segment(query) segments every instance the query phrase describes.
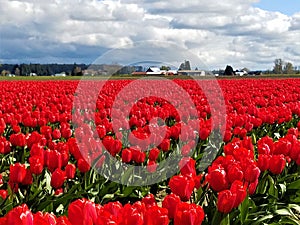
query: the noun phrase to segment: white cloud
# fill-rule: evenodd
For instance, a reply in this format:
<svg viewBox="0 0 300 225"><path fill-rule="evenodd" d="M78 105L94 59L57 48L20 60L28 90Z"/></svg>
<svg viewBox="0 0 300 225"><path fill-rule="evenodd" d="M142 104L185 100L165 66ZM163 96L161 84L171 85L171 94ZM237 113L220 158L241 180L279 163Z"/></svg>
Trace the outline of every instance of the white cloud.
<svg viewBox="0 0 300 225"><path fill-rule="evenodd" d="M108 49L126 45L131 45L136 42L146 40L169 41L175 43L180 47L192 52L199 56L200 60L210 69L222 68L231 63L235 69L246 66L252 68L270 68L275 58L279 57L291 61L296 65L300 65L300 46L299 40L300 32L300 13L289 16L276 12L265 11L251 5L258 0L226 0L211 5L205 0L192 1L172 0L168 1L142 0L115 1L81 0L19 1L12 1L0 0L0 60L6 62L43 61L44 59L74 61L79 58L88 64ZM159 53L153 51L154 56Z"/></svg>

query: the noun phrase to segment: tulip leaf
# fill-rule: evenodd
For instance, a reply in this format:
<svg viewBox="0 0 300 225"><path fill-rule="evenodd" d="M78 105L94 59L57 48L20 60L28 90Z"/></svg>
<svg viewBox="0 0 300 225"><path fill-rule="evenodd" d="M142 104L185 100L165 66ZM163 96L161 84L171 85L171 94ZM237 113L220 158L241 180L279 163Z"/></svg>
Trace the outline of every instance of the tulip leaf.
<svg viewBox="0 0 300 225"><path fill-rule="evenodd" d="M287 187L288 190L295 189L299 190L300 188L300 179L297 180L289 184Z"/></svg>
<svg viewBox="0 0 300 225"><path fill-rule="evenodd" d="M104 195L102 199L114 199L115 195L113 194L106 194L105 197Z"/></svg>
<svg viewBox="0 0 300 225"><path fill-rule="evenodd" d="M135 167L132 166L128 167L128 168L122 176L121 178L121 182L124 184L125 184L131 181L132 179L133 174L134 170L134 168Z"/></svg>
<svg viewBox="0 0 300 225"><path fill-rule="evenodd" d="M296 204L289 204L288 207L297 211L298 213L299 215L300 213L300 206Z"/></svg>
<svg viewBox="0 0 300 225"><path fill-rule="evenodd" d="M230 218L228 213L226 217L225 215L225 218L223 218L220 224L221 225L230 225Z"/></svg>
<svg viewBox="0 0 300 225"><path fill-rule="evenodd" d="M286 185L282 184L277 185L279 186L280 190L281 196L285 196L284 195L286 192Z"/></svg>
<svg viewBox="0 0 300 225"><path fill-rule="evenodd" d="M254 225L258 225L262 224L263 221L271 219L275 216L271 214L267 215L266 215L256 221L251 224Z"/></svg>
<svg viewBox="0 0 300 225"><path fill-rule="evenodd" d="M293 218L289 217L285 217L281 219L280 222L282 224L299 225L300 224L300 220L298 219ZM277 222L276 224L278 224Z"/></svg>
<svg viewBox="0 0 300 225"><path fill-rule="evenodd" d="M256 192L261 194L265 194L269 185L268 182L268 177L267 173L265 173L259 183L257 188Z"/></svg>
<svg viewBox="0 0 300 225"><path fill-rule="evenodd" d="M274 212L277 214L283 216L291 216L292 215L290 211L290 210L283 208L285 209L279 209Z"/></svg>
<svg viewBox="0 0 300 225"><path fill-rule="evenodd" d="M246 196L245 200L241 203L239 207L240 213L240 220L242 224L244 223L248 216L249 206L249 196Z"/></svg>

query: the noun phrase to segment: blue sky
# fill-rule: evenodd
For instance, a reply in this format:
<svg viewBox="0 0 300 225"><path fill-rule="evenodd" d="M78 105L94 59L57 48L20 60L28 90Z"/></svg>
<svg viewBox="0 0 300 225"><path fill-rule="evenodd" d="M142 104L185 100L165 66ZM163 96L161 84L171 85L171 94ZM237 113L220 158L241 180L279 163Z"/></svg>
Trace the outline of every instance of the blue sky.
<svg viewBox="0 0 300 225"><path fill-rule="evenodd" d="M16 0L12 1L0 0L0 64L7 63L19 64L24 63L92 63L111 49L123 48L128 49L135 44L151 40L159 43L168 42L172 46L179 46L166 49L162 55L159 44L156 50L151 46L142 46L144 50L139 53L139 58L155 61L158 55L178 56L178 61L183 62L186 58L185 51L194 53L200 60L193 65L201 69L203 64L209 69L224 69L228 63L235 69L240 69L246 67L253 70L260 69L272 69L275 59L279 58L296 66L300 66L300 0L263 0L256 4L257 0L222 0L215 4L206 0L183 1L179 0L106 0L101 1L87 0L70 0L59 1L55 0ZM121 56L130 62L130 56L137 55L129 53Z"/></svg>
<svg viewBox="0 0 300 225"><path fill-rule="evenodd" d="M253 5L255 6L265 10L272 11L278 11L287 15L292 15L300 11L300 0L261 0L261 1Z"/></svg>

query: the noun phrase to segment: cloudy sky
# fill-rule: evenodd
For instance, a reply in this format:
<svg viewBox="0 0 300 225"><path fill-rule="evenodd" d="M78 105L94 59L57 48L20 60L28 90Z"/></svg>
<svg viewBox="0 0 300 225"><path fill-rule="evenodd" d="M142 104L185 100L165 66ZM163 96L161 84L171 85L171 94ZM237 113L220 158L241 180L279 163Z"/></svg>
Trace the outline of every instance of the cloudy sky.
<svg viewBox="0 0 300 225"><path fill-rule="evenodd" d="M174 0L163 1L159 0L112 0L108 1L92 0L26 0L18 1L0 0L0 63L92 63L110 49L123 49L123 54L128 62L131 54L125 55L136 42L144 49L137 54L142 58L144 53L150 54L153 60L163 51L165 55L176 55L179 60L184 60L185 55L181 56L182 52L188 51L197 56L199 62L191 62L195 66L205 65L209 69L225 68L228 63L236 69L246 67L253 69L272 69L274 60L278 58L291 62L296 66L300 66L300 0L225 0L221 1L195 0L190 1ZM146 44L149 40L159 43L172 43L155 48Z"/></svg>

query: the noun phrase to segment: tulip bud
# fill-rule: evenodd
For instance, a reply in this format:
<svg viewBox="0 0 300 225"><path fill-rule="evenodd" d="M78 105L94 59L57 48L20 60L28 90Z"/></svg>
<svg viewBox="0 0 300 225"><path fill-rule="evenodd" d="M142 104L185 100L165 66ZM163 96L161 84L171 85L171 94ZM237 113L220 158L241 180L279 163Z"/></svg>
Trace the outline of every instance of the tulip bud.
<svg viewBox="0 0 300 225"><path fill-rule="evenodd" d="M218 196L217 207L220 212L228 214L226 213L229 213L233 209L235 204L236 194L234 194L229 190L224 190L220 192L219 192Z"/></svg>
<svg viewBox="0 0 300 225"><path fill-rule="evenodd" d="M286 162L284 155L280 154L282 155L273 155L270 160L269 163L269 169L271 172L272 173L276 175L281 174L284 168L285 168Z"/></svg>
<svg viewBox="0 0 300 225"><path fill-rule="evenodd" d="M50 183L52 187L56 189L61 188L66 178L66 176L65 171L60 170L62 169L57 168L52 174L51 178L51 182Z"/></svg>
<svg viewBox="0 0 300 225"><path fill-rule="evenodd" d="M73 179L75 176L76 168L74 164L68 164L65 169L66 173L66 175L67 179Z"/></svg>
<svg viewBox="0 0 300 225"><path fill-rule="evenodd" d="M163 208L169 209L168 210L168 216L171 220L172 219L174 218L177 205L181 202L180 197L172 193L171 194L166 196L163 201L162 204Z"/></svg>
<svg viewBox="0 0 300 225"><path fill-rule="evenodd" d="M189 200L194 189L195 184L193 179L185 176L179 175L172 177L169 182L169 185L172 192L180 197L182 201L187 201Z"/></svg>

